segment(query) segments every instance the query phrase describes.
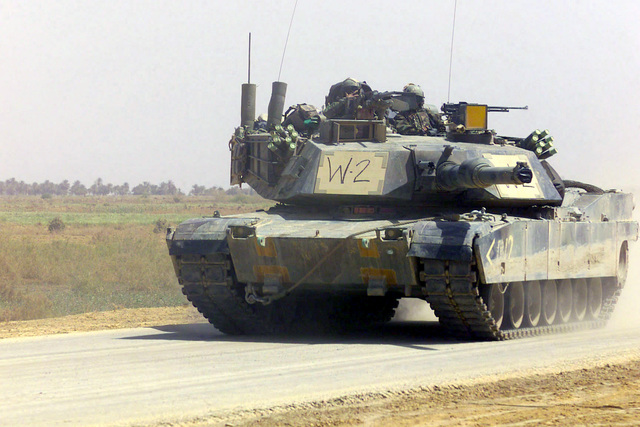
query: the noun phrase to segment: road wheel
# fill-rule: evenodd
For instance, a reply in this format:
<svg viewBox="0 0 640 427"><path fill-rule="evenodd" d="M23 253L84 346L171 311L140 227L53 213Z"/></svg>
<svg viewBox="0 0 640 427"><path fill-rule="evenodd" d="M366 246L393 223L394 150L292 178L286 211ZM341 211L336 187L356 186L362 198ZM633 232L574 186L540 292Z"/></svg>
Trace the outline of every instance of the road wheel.
<svg viewBox="0 0 640 427"><path fill-rule="evenodd" d="M522 282L515 282L508 285L507 292L507 322L508 326L517 329L522 325L524 319L525 305L525 294Z"/></svg>
<svg viewBox="0 0 640 427"><path fill-rule="evenodd" d="M487 285L486 294L486 298L483 298L491 315L495 322L497 329L501 327L504 319L505 299L504 292L505 294L504 285L502 284L491 284Z"/></svg>
<svg viewBox="0 0 640 427"><path fill-rule="evenodd" d="M602 282L600 278L593 278L588 280L588 294L587 315L589 319L597 319L599 316L602 308L603 296Z"/></svg>
<svg viewBox="0 0 640 427"><path fill-rule="evenodd" d="M588 288L586 279L574 279L573 284L572 295L573 319L577 321L582 321L585 317L587 312L588 298Z"/></svg>
<svg viewBox="0 0 640 427"><path fill-rule="evenodd" d="M620 250L618 268L617 276L618 280L618 287L623 288L627 279L628 271L628 261L629 257L628 246L628 242L624 241L622 245Z"/></svg>
<svg viewBox="0 0 640 427"><path fill-rule="evenodd" d="M558 289L558 316L557 323L568 323L571 318L573 307L572 285L571 280L567 279L559 280Z"/></svg>
<svg viewBox="0 0 640 427"><path fill-rule="evenodd" d="M557 313L558 300L557 297L557 286L555 281L550 280L544 282L542 288L542 296L541 319L545 325L549 325L553 324L555 320Z"/></svg>
<svg viewBox="0 0 640 427"><path fill-rule="evenodd" d="M542 293L541 286L539 281L533 281L527 283L525 287L525 322L527 326L535 327L540 323L542 308Z"/></svg>

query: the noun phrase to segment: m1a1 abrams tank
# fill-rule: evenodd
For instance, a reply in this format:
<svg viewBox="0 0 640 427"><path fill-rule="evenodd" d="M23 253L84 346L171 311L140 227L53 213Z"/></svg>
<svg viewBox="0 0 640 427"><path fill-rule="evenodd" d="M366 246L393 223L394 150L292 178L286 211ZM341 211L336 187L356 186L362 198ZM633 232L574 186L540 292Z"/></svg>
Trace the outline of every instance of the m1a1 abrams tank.
<svg viewBox="0 0 640 427"><path fill-rule="evenodd" d="M302 104L294 113L303 115L282 121L286 84L274 82L267 123L255 121L255 85L243 84L242 120L230 142L232 184L247 183L262 196L280 203L265 212L191 219L168 231L167 243L183 293L214 326L226 334L259 334L317 330L342 330L390 320L402 296L427 300L442 325L453 336L468 339L495 340L601 326L609 319L627 276L629 242L638 239L638 224L632 220L632 195L562 180L544 159L555 152L545 131L533 133L526 138L500 137L487 128L487 112L504 109L475 104L445 104L442 109L448 119L447 130L431 136L407 136L390 132L382 115L387 106L398 112L415 107L414 93L365 94L354 117L323 118Z"/></svg>

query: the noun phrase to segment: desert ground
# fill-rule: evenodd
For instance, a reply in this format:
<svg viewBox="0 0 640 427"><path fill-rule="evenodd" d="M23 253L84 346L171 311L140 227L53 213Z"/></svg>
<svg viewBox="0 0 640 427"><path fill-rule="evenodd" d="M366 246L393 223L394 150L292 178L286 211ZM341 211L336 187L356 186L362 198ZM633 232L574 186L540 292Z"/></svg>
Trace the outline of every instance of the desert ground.
<svg viewBox="0 0 640 427"><path fill-rule="evenodd" d="M385 383L368 388L364 387L342 395L329 392L321 399L293 399L291 403L253 408L248 406L216 411L210 408L198 414L170 413L159 419L114 419L102 424L133 425L209 426L257 426L356 425L401 426L432 425L440 426L495 425L636 425L640 415L640 351L632 344L604 355L596 352L543 369L539 366L502 373L421 386L412 385L404 390L393 387L385 388ZM42 337L49 339L59 336L80 337L107 330L135 331L183 327L198 328L200 340L207 344L215 330L191 307L182 306L167 308L120 309L106 312L87 313L51 319L5 322L0 324L0 344L18 343ZM439 342L438 324L431 322L421 326ZM262 351L249 345L245 352ZM617 321L610 328L622 327L623 322ZM492 357L492 351L488 350L484 357ZM82 420L70 425L84 425ZM589 340L588 330L582 339ZM33 425L42 424L36 417ZM520 340L524 343L537 338ZM57 419L48 417L46 423ZM568 334L567 340L575 334ZM427 354L425 364L430 360Z"/></svg>

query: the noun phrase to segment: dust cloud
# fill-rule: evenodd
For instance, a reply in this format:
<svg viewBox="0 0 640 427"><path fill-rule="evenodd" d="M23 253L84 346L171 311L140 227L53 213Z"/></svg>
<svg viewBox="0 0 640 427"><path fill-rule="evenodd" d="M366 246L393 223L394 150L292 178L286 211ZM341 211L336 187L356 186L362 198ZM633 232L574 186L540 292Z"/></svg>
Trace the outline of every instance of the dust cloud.
<svg viewBox="0 0 640 427"><path fill-rule="evenodd" d="M414 298L402 298L396 311L393 321L437 321L437 318L427 302L425 300Z"/></svg>
<svg viewBox="0 0 640 427"><path fill-rule="evenodd" d="M640 266L638 261L640 258L638 244L632 244L630 251L630 261L629 274L624 288L615 311L610 322L611 326L618 328L636 327L640 326L640 311L638 307L640 300Z"/></svg>
<svg viewBox="0 0 640 427"><path fill-rule="evenodd" d="M615 311L610 322L611 326L617 328L628 328L640 326L640 311L637 306L640 301L640 242L629 242L629 270L627 280ZM638 202L640 195L640 187L630 188L625 190L633 193L636 206L634 213L634 219L640 222L640 211L638 207Z"/></svg>

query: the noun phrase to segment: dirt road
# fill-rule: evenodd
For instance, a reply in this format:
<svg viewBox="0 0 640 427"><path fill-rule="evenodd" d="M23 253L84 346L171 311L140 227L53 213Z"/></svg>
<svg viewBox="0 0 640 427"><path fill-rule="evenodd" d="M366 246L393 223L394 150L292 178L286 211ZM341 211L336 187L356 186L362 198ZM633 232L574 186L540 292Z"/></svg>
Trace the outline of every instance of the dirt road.
<svg viewBox="0 0 640 427"><path fill-rule="evenodd" d="M308 338L231 339L216 332L209 324L198 323L0 340L0 425L85 425L89 424L154 425L465 425L537 423L564 424L631 423L639 417L640 328L632 326L496 343L460 343L443 339L439 326L432 322L404 323L393 323L374 333L337 337Z"/></svg>
<svg viewBox="0 0 640 427"><path fill-rule="evenodd" d="M640 419L640 360L618 360L619 364L606 364L596 367L576 369L553 374L537 375L465 386L425 388L408 392L371 394L310 404L297 408L281 408L237 414L224 420L218 419L199 420L188 424L195 426L215 425L224 421L226 425L266 426L351 425L402 426L483 426L487 425L504 426L540 425L585 426L602 425L637 426Z"/></svg>

